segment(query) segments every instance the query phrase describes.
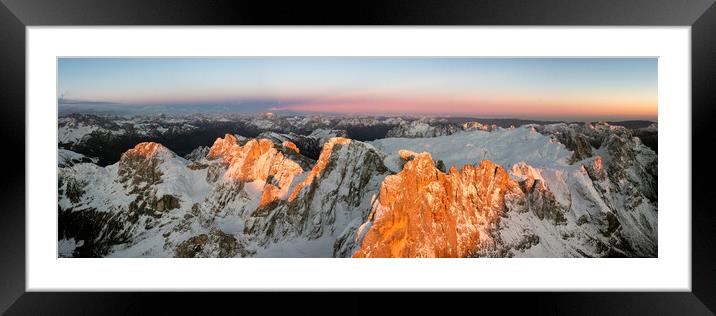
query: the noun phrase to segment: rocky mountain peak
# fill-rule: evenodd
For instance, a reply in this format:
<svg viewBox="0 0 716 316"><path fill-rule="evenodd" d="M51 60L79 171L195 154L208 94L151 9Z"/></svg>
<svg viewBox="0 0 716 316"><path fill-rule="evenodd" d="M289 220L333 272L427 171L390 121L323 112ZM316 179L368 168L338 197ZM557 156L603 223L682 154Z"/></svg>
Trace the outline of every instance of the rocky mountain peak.
<svg viewBox="0 0 716 316"><path fill-rule="evenodd" d="M582 160L588 158L592 156L592 148L588 139L582 134L578 134L574 137L574 141L572 145L574 153L571 159L573 163L574 162Z"/></svg>
<svg viewBox="0 0 716 316"><path fill-rule="evenodd" d="M504 195L509 192L516 192L520 189L503 168L488 160L483 160L477 166L465 165L460 172L454 167L446 174L437 169L430 153L419 153L412 156L399 173L385 178L381 187L379 195L366 222L358 231L364 234L359 249L355 252L354 257L462 257L469 256L482 244L489 242L490 236L487 230L505 208Z"/></svg>
<svg viewBox="0 0 716 316"><path fill-rule="evenodd" d="M143 142L138 144L133 148L125 152L125 156L141 156L145 158L151 158L156 156L161 153L171 153L167 148L160 144L155 142Z"/></svg>
<svg viewBox="0 0 716 316"><path fill-rule="evenodd" d="M335 238L339 233L341 242L334 250L342 256L352 255L354 229L363 222L370 210L372 198L377 191L383 178L390 173L385 167L378 152L369 144L344 138L337 137L329 139L324 145L319 158L310 170L301 174L301 180L295 180L292 186L290 195L285 203L276 203L267 208L260 208L247 223L247 231L256 236L259 243L281 240L289 236L299 236L310 240L325 237Z"/></svg>
<svg viewBox="0 0 716 316"><path fill-rule="evenodd" d="M136 185L143 183L149 185L161 182L161 177L163 173L158 166L167 160L177 157L174 153L162 145L154 142L144 142L138 144L133 148L126 151L122 156L118 164L117 172L121 182L130 182Z"/></svg>
<svg viewBox="0 0 716 316"><path fill-rule="evenodd" d="M399 155L401 159L407 162L412 160L419 154L417 153L409 150L401 149L399 151Z"/></svg>
<svg viewBox="0 0 716 316"><path fill-rule="evenodd" d="M351 139L346 138L342 137L335 137L328 140L324 145L320 155L314 166L303 181L296 185L295 189L291 194L289 198L289 202L293 201L299 194L302 188L308 186L313 182L315 178L320 177L321 172L325 169L328 163L333 151L334 146L339 145L344 145L350 143Z"/></svg>
<svg viewBox="0 0 716 316"><path fill-rule="evenodd" d="M234 149L234 147L238 146L237 139L234 135L228 133L222 138L217 138L214 143L209 150L207 158L211 159L215 159L220 157L224 157Z"/></svg>
<svg viewBox="0 0 716 316"><path fill-rule="evenodd" d="M280 151L275 148L272 141L265 139L251 139L243 146L233 146L233 151L225 154L226 156L230 157L228 169L224 175L225 179L246 183L258 181L259 185L263 186L262 201L262 205L266 205L287 194L287 191L294 177L304 171L302 166L288 158Z"/></svg>
<svg viewBox="0 0 716 316"><path fill-rule="evenodd" d="M190 161L197 162L202 160L206 158L208 154L210 148L206 146L199 146L193 150L188 154L184 156L184 158Z"/></svg>

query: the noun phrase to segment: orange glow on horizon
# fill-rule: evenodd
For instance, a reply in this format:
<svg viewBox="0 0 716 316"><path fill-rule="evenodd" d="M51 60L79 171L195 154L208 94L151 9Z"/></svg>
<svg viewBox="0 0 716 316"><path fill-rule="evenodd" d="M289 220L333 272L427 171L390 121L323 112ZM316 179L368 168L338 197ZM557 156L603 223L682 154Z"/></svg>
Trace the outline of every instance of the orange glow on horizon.
<svg viewBox="0 0 716 316"><path fill-rule="evenodd" d="M449 98L445 99L431 98L424 98L412 100L403 98L385 99L366 99L362 100L309 102L300 104L272 108L272 110L289 110L311 112L381 114L403 114L407 113L420 114L472 115L494 117L611 117L638 118L656 118L658 113L658 103L656 97L625 96L584 98L568 97L541 97L513 96L509 98L493 97L467 98Z"/></svg>

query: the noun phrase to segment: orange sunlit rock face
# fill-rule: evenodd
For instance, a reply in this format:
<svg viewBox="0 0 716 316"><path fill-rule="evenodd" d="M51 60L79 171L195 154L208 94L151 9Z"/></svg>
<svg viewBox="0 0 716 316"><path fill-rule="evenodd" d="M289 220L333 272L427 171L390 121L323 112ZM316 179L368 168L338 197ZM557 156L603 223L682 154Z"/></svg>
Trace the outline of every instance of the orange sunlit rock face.
<svg viewBox="0 0 716 316"><path fill-rule="evenodd" d="M251 139L243 146L238 145L233 135L228 134L222 139L217 139L207 155L207 159L222 159L227 168L223 176L225 180L245 182L252 182L257 181L263 185L259 206L260 208L280 199L285 199L288 194L288 190L295 176L305 171L299 164L289 159L279 151L269 139Z"/></svg>
<svg viewBox="0 0 716 316"><path fill-rule="evenodd" d="M400 154L405 159L410 159L405 164L402 171L395 175L386 177L381 188L377 202L374 206L368 219L372 223L353 257L465 257L471 255L480 244L488 241L487 229L505 209L505 194L509 192L519 192L519 185L511 179L503 168L487 160L482 160L478 166L466 165L459 173L454 166L446 174L437 169L429 153L411 154L406 150ZM360 227L362 232L367 223Z"/></svg>
<svg viewBox="0 0 716 316"><path fill-rule="evenodd" d="M300 150L299 149L293 142L289 141L284 141L282 144L283 147L293 151L297 154L300 154Z"/></svg>
<svg viewBox="0 0 716 316"><path fill-rule="evenodd" d="M118 163L118 167L117 171L122 182L130 181L137 186L141 183L150 184L161 182L162 172L157 166L163 158L162 155L169 155L173 156L174 154L159 143L149 142L142 142L123 153Z"/></svg>
<svg viewBox="0 0 716 316"><path fill-rule="evenodd" d="M235 147L238 146L236 136L229 134L225 134L224 138L217 138L207 154L207 159L215 159L221 157L230 157L230 154L235 151Z"/></svg>
<svg viewBox="0 0 716 316"><path fill-rule="evenodd" d="M263 189L261 197L259 201L259 208L265 207L276 201L280 200L285 194L282 189L271 184L266 184Z"/></svg>
<svg viewBox="0 0 716 316"><path fill-rule="evenodd" d="M151 157L155 156L158 151L164 148L164 146L158 143L152 142L143 142L138 144L133 148L125 152L125 155L139 155L145 157Z"/></svg>
<svg viewBox="0 0 716 316"><path fill-rule="evenodd" d="M333 150L333 147L338 144L343 145L350 143L351 139L340 137L335 137L328 140L324 145L318 160L307 176L302 182L298 183L288 199L289 202L293 201L299 194L302 188L306 187L311 185L316 177L320 177L321 172L325 169Z"/></svg>

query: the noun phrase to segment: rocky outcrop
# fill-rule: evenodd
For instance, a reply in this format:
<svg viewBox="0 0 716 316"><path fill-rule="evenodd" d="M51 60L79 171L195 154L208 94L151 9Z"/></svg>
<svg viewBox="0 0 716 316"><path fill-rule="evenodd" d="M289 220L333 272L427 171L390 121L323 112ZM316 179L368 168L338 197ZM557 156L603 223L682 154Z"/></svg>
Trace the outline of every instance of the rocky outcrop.
<svg viewBox="0 0 716 316"><path fill-rule="evenodd" d="M128 221L135 224L141 216L149 216L155 218L160 218L166 212L180 207L180 202L178 198L172 195L163 195L159 198L152 194L142 193L134 201L130 202L127 209L128 213ZM149 226L153 226L153 221L147 224Z"/></svg>
<svg viewBox="0 0 716 316"><path fill-rule="evenodd" d="M299 183L291 194L289 198L289 202L295 200L298 195L300 194L303 187L309 186L313 183L314 179L320 175L326 167L332 155L333 151L333 147L336 145L344 145L350 143L351 140L346 138L334 138L325 145L321 154L321 155L314 166L310 171L305 179Z"/></svg>
<svg viewBox="0 0 716 316"><path fill-rule="evenodd" d="M208 234L202 234L189 238L178 245L175 250L175 257L180 258L222 258L235 257L238 253L245 257L246 253L243 247L233 235L227 234L220 230L213 230Z"/></svg>
<svg viewBox="0 0 716 316"><path fill-rule="evenodd" d="M598 154L595 158L585 163L584 166L589 176L592 180L597 181L604 180L607 176L606 172L604 169L602 159Z"/></svg>
<svg viewBox="0 0 716 316"><path fill-rule="evenodd" d="M571 161L574 162L582 160L588 158L592 156L592 148L587 138L582 134L577 134L573 139L573 143L571 143L573 148L569 148L574 151L573 157L572 155Z"/></svg>
<svg viewBox="0 0 716 316"><path fill-rule="evenodd" d="M610 156L610 160L607 168L607 172L611 180L617 184L622 190L629 191L631 186L654 202L657 197L657 156L652 150L642 144L638 138L627 138L612 134L606 142L606 147Z"/></svg>
<svg viewBox="0 0 716 316"><path fill-rule="evenodd" d="M184 158L190 161L194 162L198 162L206 158L209 152L210 147L203 146L199 146L193 150L188 154L184 156Z"/></svg>
<svg viewBox="0 0 716 316"><path fill-rule="evenodd" d="M510 175L519 179L519 185L523 196L517 195L513 196L511 209L518 211L530 211L536 215L540 220L547 219L556 225L566 222L565 211L556 200L555 195L546 187L544 179L540 171L522 162L511 167Z"/></svg>

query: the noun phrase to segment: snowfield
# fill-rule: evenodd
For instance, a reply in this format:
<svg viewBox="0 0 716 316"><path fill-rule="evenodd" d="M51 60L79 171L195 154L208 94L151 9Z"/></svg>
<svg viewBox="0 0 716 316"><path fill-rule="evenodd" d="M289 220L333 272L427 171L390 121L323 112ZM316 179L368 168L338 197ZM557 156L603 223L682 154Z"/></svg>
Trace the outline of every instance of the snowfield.
<svg viewBox="0 0 716 316"><path fill-rule="evenodd" d="M435 160L442 160L448 168L455 166L460 169L467 164L473 165L482 160L490 160L507 168L520 162L524 162L534 167L541 168L564 168L568 165L567 161L572 153L559 143L529 127L519 127L521 128L507 129L499 128L493 132L481 131L471 131L459 132L453 135L424 138L387 138L369 142L380 151L386 154L385 163L394 173L400 170L400 161L399 150L403 149L415 152L429 152Z"/></svg>

